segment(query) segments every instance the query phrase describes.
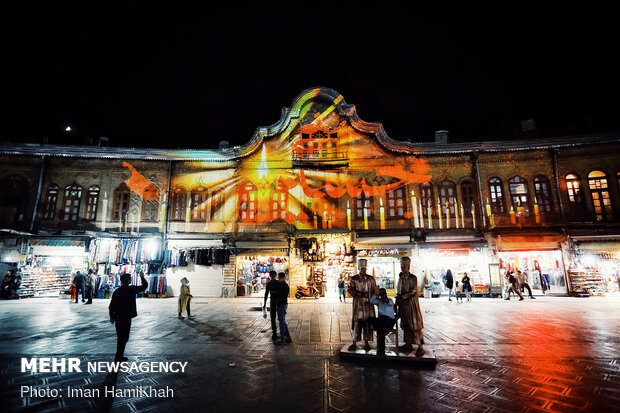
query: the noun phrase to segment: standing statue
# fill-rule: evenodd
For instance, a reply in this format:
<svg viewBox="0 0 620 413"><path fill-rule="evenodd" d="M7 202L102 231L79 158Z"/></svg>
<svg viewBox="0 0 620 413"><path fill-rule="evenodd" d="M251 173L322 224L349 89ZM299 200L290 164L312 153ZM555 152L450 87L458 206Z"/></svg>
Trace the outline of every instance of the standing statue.
<svg viewBox="0 0 620 413"><path fill-rule="evenodd" d="M367 267L367 259L360 259L358 262L359 274L352 277L348 288L349 294L353 297L352 316L351 326L354 332L353 344L348 347L349 351L354 351L357 347L356 342L362 339L362 331L365 344L365 350L370 350L369 341L373 341L373 331L371 325L370 318L375 316L374 306L370 302L371 295L375 292L376 283L374 278L366 273Z"/></svg>
<svg viewBox="0 0 620 413"><path fill-rule="evenodd" d="M400 351L410 353L413 349L413 343L418 345L415 355L419 357L423 355L425 351L423 347L424 342L422 330L423 328L423 320L418 299L417 282L417 277L409 272L411 261L409 257L403 257L401 260L401 272L398 279L396 302L402 330L403 328L405 345L399 347Z"/></svg>

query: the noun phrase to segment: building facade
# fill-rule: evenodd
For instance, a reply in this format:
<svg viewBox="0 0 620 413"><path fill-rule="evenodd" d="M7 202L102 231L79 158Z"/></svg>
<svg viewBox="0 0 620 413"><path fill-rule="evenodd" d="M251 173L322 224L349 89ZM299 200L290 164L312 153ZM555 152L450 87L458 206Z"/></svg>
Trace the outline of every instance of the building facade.
<svg viewBox="0 0 620 413"><path fill-rule="evenodd" d="M559 294L592 295L618 290L620 250L620 134L514 141L467 143L410 143L390 139L380 124L364 122L335 90L315 87L300 94L275 125L259 128L245 146L215 150L174 150L16 144L0 144L0 211L3 267L17 266L23 275L23 296L54 295L68 284L71 272L89 267L97 271L101 292L115 283L117 273L144 271L150 275L150 293L176 295L179 280L187 275L197 296L253 296L260 292L269 269L287 272L293 291L314 281L322 295L336 295L336 278L355 274L355 258L367 257L370 270L381 285L394 292L401 255L412 256L414 270L430 292L441 290L443 273L450 268L457 278L468 271L476 293L493 295L501 291L505 269L525 270L533 290Z"/></svg>

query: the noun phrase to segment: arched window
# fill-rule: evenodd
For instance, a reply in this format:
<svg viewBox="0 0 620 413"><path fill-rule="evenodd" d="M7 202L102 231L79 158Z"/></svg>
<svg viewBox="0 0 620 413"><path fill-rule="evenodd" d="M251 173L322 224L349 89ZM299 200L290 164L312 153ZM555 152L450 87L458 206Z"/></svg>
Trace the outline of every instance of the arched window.
<svg viewBox="0 0 620 413"><path fill-rule="evenodd" d="M363 222L364 218L364 211L366 211L367 216L369 221L370 220L374 219L374 206L373 197L366 195L364 191L362 190L355 200L355 218Z"/></svg>
<svg viewBox="0 0 620 413"><path fill-rule="evenodd" d="M130 190L128 186L123 182L116 188L114 192L112 214L112 221L121 221L123 224L124 229L128 210L129 206L130 194Z"/></svg>
<svg viewBox="0 0 620 413"><path fill-rule="evenodd" d="M535 177L534 181L535 193L535 197L538 204L541 212L552 212L553 208L552 203L551 192L549 182L547 178L543 174Z"/></svg>
<svg viewBox="0 0 620 413"><path fill-rule="evenodd" d="M406 207L405 200L405 187L394 189L387 192L387 203L388 219L400 219L404 218L405 214Z"/></svg>
<svg viewBox="0 0 620 413"><path fill-rule="evenodd" d="M464 214L469 218L472 211L472 206L475 201L475 191L474 182L470 180L464 180L461 184L461 194L462 206L464 209Z"/></svg>
<svg viewBox="0 0 620 413"><path fill-rule="evenodd" d="M588 176L588 183L592 198L595 214L598 221L612 221L613 219L612 207L608 188L608 184L606 175L603 171L594 170Z"/></svg>
<svg viewBox="0 0 620 413"><path fill-rule="evenodd" d="M60 219L65 222L77 222L82 193L82 187L74 182L74 183L66 187L65 188L63 201Z"/></svg>
<svg viewBox="0 0 620 413"><path fill-rule="evenodd" d="M151 184L146 188L144 189L142 199L142 220L146 222L155 222L159 221L159 205L160 191L155 185Z"/></svg>
<svg viewBox="0 0 620 413"><path fill-rule="evenodd" d="M88 188L87 198L87 202L85 212L84 219L88 221L93 221L96 219L98 207L98 200L100 189L97 185L93 185Z"/></svg>
<svg viewBox="0 0 620 413"><path fill-rule="evenodd" d="M512 205L517 213L519 208L523 208L523 212L525 216L530 216L530 206L528 190L527 186L527 182L523 177L515 176L509 180L509 186L512 203Z"/></svg>
<svg viewBox="0 0 620 413"><path fill-rule="evenodd" d="M491 209L493 213L506 213L505 202L503 194L503 183L501 179L496 177L492 177L494 178L489 179L489 185L490 199Z"/></svg>
<svg viewBox="0 0 620 413"><path fill-rule="evenodd" d="M456 194L456 186L454 182L446 180L439 183L438 188L440 199L442 214L445 214L445 209L448 208L452 217L454 217L455 212Z"/></svg>
<svg viewBox="0 0 620 413"><path fill-rule="evenodd" d="M206 221L207 217L207 204L207 193L206 188L200 187L192 190L191 195L191 221Z"/></svg>
<svg viewBox="0 0 620 413"><path fill-rule="evenodd" d="M242 185L239 194L239 218L241 222L256 222L256 215L258 207L257 190L255 186L251 182L247 182Z"/></svg>
<svg viewBox="0 0 620 413"><path fill-rule="evenodd" d="M185 188L181 187L176 187L173 191L171 198L171 220L178 221L184 221L186 217L187 199L187 192Z"/></svg>
<svg viewBox="0 0 620 413"><path fill-rule="evenodd" d="M211 221L224 221L224 209L225 199L223 190L220 190L212 194L211 199Z"/></svg>
<svg viewBox="0 0 620 413"><path fill-rule="evenodd" d="M59 186L55 184L50 184L47 189L42 214L43 219L54 219L59 190Z"/></svg>
<svg viewBox="0 0 620 413"><path fill-rule="evenodd" d="M437 215L434 206L434 197L433 188L430 183L420 184L420 198L422 206L424 216L427 216L429 206L431 210L431 217Z"/></svg>
<svg viewBox="0 0 620 413"><path fill-rule="evenodd" d="M288 193L280 183L278 183L272 188L271 197L271 220L284 219L287 211Z"/></svg>
<svg viewBox="0 0 620 413"><path fill-rule="evenodd" d="M585 206L583 197L581 192L580 181L576 175L572 174L568 174L565 178L566 185L567 189L569 206L571 211L575 212L579 212L585 210Z"/></svg>

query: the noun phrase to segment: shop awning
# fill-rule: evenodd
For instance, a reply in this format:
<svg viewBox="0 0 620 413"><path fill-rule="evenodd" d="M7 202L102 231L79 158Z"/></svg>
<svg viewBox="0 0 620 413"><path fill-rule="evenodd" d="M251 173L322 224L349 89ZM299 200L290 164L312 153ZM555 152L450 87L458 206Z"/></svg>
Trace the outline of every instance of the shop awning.
<svg viewBox="0 0 620 413"><path fill-rule="evenodd" d="M286 241L273 240L273 241L266 240L264 241L235 241L235 248L254 249L285 249L289 248L288 242Z"/></svg>
<svg viewBox="0 0 620 413"><path fill-rule="evenodd" d="M618 240L584 241L576 241L575 243L579 251L604 252L613 252L620 251L620 239Z"/></svg>
<svg viewBox="0 0 620 413"><path fill-rule="evenodd" d="M168 248L223 248L224 245L221 239L168 239Z"/></svg>
<svg viewBox="0 0 620 413"><path fill-rule="evenodd" d="M60 238L30 238L28 242L29 246L43 246L66 247L85 247L85 241L82 239Z"/></svg>
<svg viewBox="0 0 620 413"><path fill-rule="evenodd" d="M401 236L386 236L364 237L358 237L354 245L356 249L360 249L403 248L411 248L415 245L410 242L410 235L403 235Z"/></svg>
<svg viewBox="0 0 620 413"><path fill-rule="evenodd" d="M560 248L560 243L566 238L563 236L537 236L533 235L531 236L506 236L498 237L498 249L501 251L512 251L545 250L552 250Z"/></svg>
<svg viewBox="0 0 620 413"><path fill-rule="evenodd" d="M47 256L72 257L77 256L85 256L88 254L85 250L84 246L56 246L36 245L32 247L32 252L34 255Z"/></svg>

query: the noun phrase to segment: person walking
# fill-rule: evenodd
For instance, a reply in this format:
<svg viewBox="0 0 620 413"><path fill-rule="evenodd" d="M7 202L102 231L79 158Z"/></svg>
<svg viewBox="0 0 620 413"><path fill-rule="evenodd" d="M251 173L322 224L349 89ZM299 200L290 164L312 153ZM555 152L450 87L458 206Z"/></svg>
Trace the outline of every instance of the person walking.
<svg viewBox="0 0 620 413"><path fill-rule="evenodd" d="M513 293L519 296L521 301L525 299L523 297L519 290L517 283L517 279L514 277L514 273L509 271L506 275L507 281L508 281L507 286L508 286L505 300L510 300L510 294Z"/></svg>
<svg viewBox="0 0 620 413"><path fill-rule="evenodd" d="M342 275L340 275L338 280L339 300L342 302L346 302L346 284L344 279Z"/></svg>
<svg viewBox="0 0 620 413"><path fill-rule="evenodd" d="M76 291L75 302L78 303L79 294L81 289L82 299L82 303L86 302L85 297L85 283L86 279L84 275L79 271L78 270L73 280L74 285L75 283Z"/></svg>
<svg viewBox="0 0 620 413"><path fill-rule="evenodd" d="M140 274L141 278L141 286L131 286L131 275L127 273L123 273L120 277L121 281L121 286L114 291L109 307L110 322L115 324L117 336L117 348L115 358L116 362L129 360L124 355L124 351L130 335L131 324L131 320L137 316L136 301L136 295L141 292L147 289L148 284L142 273Z"/></svg>
<svg viewBox="0 0 620 413"><path fill-rule="evenodd" d="M284 272L280 272L278 275L279 288L276 307L277 309L277 315L280 327L280 340L276 344L281 345L285 343L291 343L292 341L286 320L286 317L288 305L288 297L290 293L290 289L286 281Z"/></svg>
<svg viewBox="0 0 620 413"><path fill-rule="evenodd" d="M272 340L274 343L278 340L276 322L278 297L280 289L280 284L277 279L277 275L276 271L272 270L269 272L270 280L266 285L265 288L263 308L264 310L266 307L266 303L269 296L270 300L270 315L272 334ZM280 332L282 336L282 331L280 331Z"/></svg>
<svg viewBox="0 0 620 413"><path fill-rule="evenodd" d="M187 313L188 319L192 320L196 317L191 314L190 302L193 298L190 292L189 280L185 276L181 281L181 285L179 298L178 303L178 319L184 319L182 313L186 311ZM141 277L144 277L143 273L141 273Z"/></svg>
<svg viewBox="0 0 620 413"><path fill-rule="evenodd" d="M517 270L516 277L519 287L520 292L524 292L524 288L528 290L529 296L531 299L535 299L535 298L532 293L532 289L531 288L527 282L527 276L519 270Z"/></svg>
<svg viewBox="0 0 620 413"><path fill-rule="evenodd" d="M462 288L467 298L467 301L471 301L471 290L472 292L471 282L467 272L465 272L463 276L461 281L462 283Z"/></svg>
<svg viewBox="0 0 620 413"><path fill-rule="evenodd" d="M85 279L86 296L87 300L85 304L92 304L92 297L94 290L94 285L95 283L93 271L92 269L89 269Z"/></svg>
<svg viewBox="0 0 620 413"><path fill-rule="evenodd" d="M453 293L454 279L452 273L450 269L448 269L444 278L444 283L446 287L449 291L448 301L452 301L451 297Z"/></svg>
<svg viewBox="0 0 620 413"><path fill-rule="evenodd" d="M386 289L375 286L375 293L371 297L370 302L378 307L378 317L371 317L370 321L377 334L377 355L381 357L385 356L385 337L394 326L395 322L395 309L393 300L387 297Z"/></svg>

